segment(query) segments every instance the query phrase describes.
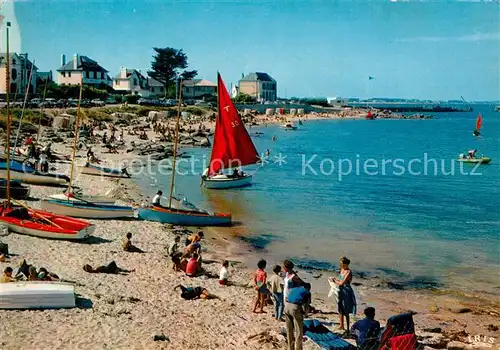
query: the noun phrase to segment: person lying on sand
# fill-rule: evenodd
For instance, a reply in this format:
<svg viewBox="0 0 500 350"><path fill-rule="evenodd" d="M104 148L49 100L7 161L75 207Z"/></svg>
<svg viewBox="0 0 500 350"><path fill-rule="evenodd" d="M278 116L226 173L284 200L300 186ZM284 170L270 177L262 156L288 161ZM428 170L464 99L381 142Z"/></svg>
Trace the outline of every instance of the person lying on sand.
<svg viewBox="0 0 500 350"><path fill-rule="evenodd" d="M129 270L123 269L117 266L117 264L113 261L108 264L109 265L101 266L100 266L95 269L91 268L93 267L89 265L88 264L83 267L84 271L91 273L97 273L118 274L127 274L131 272L134 272L136 270Z"/></svg>
<svg viewBox="0 0 500 350"><path fill-rule="evenodd" d="M123 242L122 246L124 251L129 252L144 253L144 251L139 248L135 246L131 243L132 233L130 232L128 232L124 241Z"/></svg>
<svg viewBox="0 0 500 350"><path fill-rule="evenodd" d="M220 299L217 296L210 294L206 288L198 287L185 287L181 285L179 285L175 287L174 288L175 291L177 288L181 288L181 297L186 300L192 300L200 298L201 299Z"/></svg>
<svg viewBox="0 0 500 350"><path fill-rule="evenodd" d="M12 276L13 270L11 267L6 267L2 276L0 279L0 283L16 282L16 278L15 280Z"/></svg>
<svg viewBox="0 0 500 350"><path fill-rule="evenodd" d="M42 267L39 270L38 275L38 279L42 281L59 281L60 279L56 274L48 272L46 268Z"/></svg>

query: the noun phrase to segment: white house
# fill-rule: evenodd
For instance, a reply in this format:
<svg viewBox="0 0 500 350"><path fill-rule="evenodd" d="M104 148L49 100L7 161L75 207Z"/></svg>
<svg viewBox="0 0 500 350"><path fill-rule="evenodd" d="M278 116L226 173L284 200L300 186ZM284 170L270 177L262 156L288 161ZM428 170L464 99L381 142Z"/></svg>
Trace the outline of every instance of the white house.
<svg viewBox="0 0 500 350"><path fill-rule="evenodd" d="M63 53L61 57L61 67L57 70L58 74L58 85L78 85L83 81L84 85L100 86L104 85L111 86L112 84L107 70L101 66L95 61L86 56L82 56L75 54L72 61L66 63L66 57Z"/></svg>
<svg viewBox="0 0 500 350"><path fill-rule="evenodd" d="M148 81L138 70L134 69L129 69L125 67L121 67L120 73L115 76L113 80L113 88L115 91L119 91L128 93L133 94L137 94L143 96L149 96L148 85Z"/></svg>

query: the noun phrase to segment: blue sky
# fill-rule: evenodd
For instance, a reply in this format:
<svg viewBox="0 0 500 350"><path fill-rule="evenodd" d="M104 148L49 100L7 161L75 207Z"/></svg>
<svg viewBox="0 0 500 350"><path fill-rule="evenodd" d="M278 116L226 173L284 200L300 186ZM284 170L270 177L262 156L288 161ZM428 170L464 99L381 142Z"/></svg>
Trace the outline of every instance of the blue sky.
<svg viewBox="0 0 500 350"><path fill-rule="evenodd" d="M21 29L22 49L34 57L41 70L58 69L62 52L71 58L74 53L86 55L100 62L114 76L122 65L147 71L150 64L153 46L183 48L188 55L191 68L199 70L199 76L216 82L216 70L220 71L227 85L237 82L243 72L265 71L277 79L279 96L374 96L441 99L500 100L500 5L496 3L449 1L445 2L355 1L302 1L286 0L264 1L161 1L27 0L16 3L16 14ZM374 76L374 80L368 81L368 76Z"/></svg>

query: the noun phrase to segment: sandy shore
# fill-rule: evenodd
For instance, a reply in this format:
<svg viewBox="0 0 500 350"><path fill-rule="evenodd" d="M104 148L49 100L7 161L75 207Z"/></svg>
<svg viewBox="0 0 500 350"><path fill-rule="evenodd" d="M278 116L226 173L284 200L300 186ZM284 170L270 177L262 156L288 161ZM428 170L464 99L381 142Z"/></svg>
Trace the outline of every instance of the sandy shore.
<svg viewBox="0 0 500 350"><path fill-rule="evenodd" d="M248 287L254 267L248 264L259 256L241 242L223 236L214 229L205 230L207 236L202 242L203 247L204 267L211 275L218 276L221 258L231 260L230 279L239 286L220 287L216 278L201 277L191 278L172 271L170 260L167 256L167 247L176 233L197 232L197 228L173 227L152 222L111 220L107 221L93 221L97 226L94 236L85 243L54 241L13 234L1 238L13 255L8 262L0 264L2 270L7 266L15 267L21 258L38 267L44 266L66 280L75 281L79 307L67 310L25 311L0 311L0 349L101 349L105 348L118 349L273 349L286 347L285 338L280 334L284 324L273 319L270 306L264 316L250 313L255 291ZM377 317L383 324L388 316L409 310L417 311L415 319L421 339L440 339L445 348L451 338L469 344L468 334L495 337L497 349L500 342L498 331L500 324L500 301L497 296L459 295L454 293L404 290L391 290L377 286L377 280L355 278L356 290L360 297L359 314L367 304L377 309ZM145 200L135 182L129 179L118 180L81 175L75 183L90 194L110 194L124 203L138 204ZM311 273L300 271L301 275L313 284L313 306L322 312L309 316L328 322L330 328L338 332L338 317L333 300L327 299L328 287L326 279L332 272L318 271ZM188 286L203 286L221 299L186 301L181 299L179 291L172 291L177 284ZM134 271L127 275L88 274L81 269L86 263L94 266L106 264L113 260L121 267ZM32 186L30 205L38 208L40 198L59 192L61 188L53 188ZM134 156L121 150L119 154L103 154L103 147L93 147L98 157L112 164L117 161L132 160ZM133 232L133 243L144 250L144 254L122 252L120 243L127 232ZM58 151L69 154L71 142L55 145ZM68 173L69 164L56 163L56 171ZM168 341L154 341L153 336L162 334L168 337ZM126 143L139 140L134 136L125 135ZM278 261L268 261L268 274ZM316 349L314 345L306 342L305 349ZM476 348L484 348L485 344L476 344ZM423 332L432 329L432 334Z"/></svg>

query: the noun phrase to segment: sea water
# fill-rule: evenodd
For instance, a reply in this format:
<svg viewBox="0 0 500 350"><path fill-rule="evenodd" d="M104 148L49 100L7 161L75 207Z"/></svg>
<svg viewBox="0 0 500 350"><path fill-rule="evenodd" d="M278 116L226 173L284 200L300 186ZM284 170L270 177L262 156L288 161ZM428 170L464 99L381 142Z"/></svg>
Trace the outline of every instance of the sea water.
<svg viewBox="0 0 500 350"><path fill-rule="evenodd" d="M236 226L222 230L224 234L236 236L252 245L257 255L271 261L290 258L306 268L335 268L341 255L349 257L355 271L420 287L443 287L499 293L500 280L498 271L500 251L500 116L491 105L474 105L474 112L438 113L432 120L307 120L294 132L275 125L248 128L260 153L269 148L270 154L265 165L246 167L246 171L254 173L253 185L244 189L222 190L207 190L200 187L200 175L210 153L210 149L184 149L192 158L183 160L178 168L186 173L176 177L176 193L207 209L231 212ZM456 162L458 155L474 148L493 159L492 164L476 167ZM153 180L143 176L141 181L149 195L159 187L168 188L170 175L155 175ZM472 136L478 111L484 116L481 137Z"/></svg>

